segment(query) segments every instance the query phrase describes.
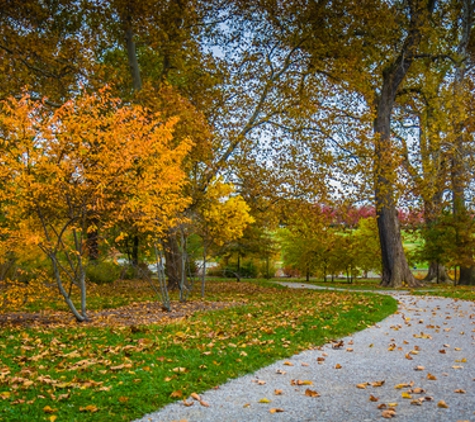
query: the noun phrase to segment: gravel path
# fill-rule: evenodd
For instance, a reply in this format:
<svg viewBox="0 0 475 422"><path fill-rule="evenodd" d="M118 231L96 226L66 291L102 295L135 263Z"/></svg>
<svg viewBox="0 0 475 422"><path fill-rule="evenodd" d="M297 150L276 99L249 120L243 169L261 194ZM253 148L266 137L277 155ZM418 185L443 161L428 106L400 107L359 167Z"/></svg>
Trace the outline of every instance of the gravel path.
<svg viewBox="0 0 475 422"><path fill-rule="evenodd" d="M207 408L196 402L188 408L181 401L167 406L158 412L144 416L140 421L146 422L197 421L243 421L299 421L353 421L357 422L380 420L383 415L402 421L475 421L475 302L429 297L417 297L399 292L392 295L400 301L399 311L378 324L344 339L338 348L328 344L318 349L303 352L287 360L276 363L202 394L201 399L210 404ZM292 287L316 288L299 283ZM314 393L318 391L319 397L311 397ZM386 410L377 408L386 404ZM266 398L269 403L259 403ZM274 390L281 390L279 395Z"/></svg>

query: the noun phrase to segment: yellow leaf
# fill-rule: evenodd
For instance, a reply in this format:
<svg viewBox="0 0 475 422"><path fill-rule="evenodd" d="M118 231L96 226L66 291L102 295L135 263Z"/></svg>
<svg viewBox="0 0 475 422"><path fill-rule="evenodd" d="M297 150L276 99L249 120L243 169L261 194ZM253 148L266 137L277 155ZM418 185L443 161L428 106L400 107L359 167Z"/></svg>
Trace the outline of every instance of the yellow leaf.
<svg viewBox="0 0 475 422"><path fill-rule="evenodd" d="M53 413L57 412L57 409L54 409L49 406L45 406L43 409L44 412L47 413Z"/></svg>
<svg viewBox="0 0 475 422"><path fill-rule="evenodd" d="M401 394L402 398L407 399L412 399L413 397L407 392L402 392Z"/></svg>
<svg viewBox="0 0 475 422"><path fill-rule="evenodd" d="M0 398L4 400L8 399L11 395L11 393L6 391L5 392L1 392L0 394Z"/></svg>
<svg viewBox="0 0 475 422"><path fill-rule="evenodd" d="M57 415L51 415L48 420L51 422L55 422L57 418Z"/></svg>
<svg viewBox="0 0 475 422"><path fill-rule="evenodd" d="M263 403L266 404L271 402L272 401L266 398L263 398L259 400L259 403Z"/></svg>
<svg viewBox="0 0 475 422"><path fill-rule="evenodd" d="M94 413L98 411L99 410L97 406L93 405L87 405L87 406L79 408L80 412L85 412Z"/></svg>

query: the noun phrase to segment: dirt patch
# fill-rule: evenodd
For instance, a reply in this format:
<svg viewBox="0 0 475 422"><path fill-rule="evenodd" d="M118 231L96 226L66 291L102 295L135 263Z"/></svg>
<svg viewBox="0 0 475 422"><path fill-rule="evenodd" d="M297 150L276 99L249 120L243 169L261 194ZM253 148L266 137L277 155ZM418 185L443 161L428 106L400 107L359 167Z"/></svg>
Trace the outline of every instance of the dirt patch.
<svg viewBox="0 0 475 422"><path fill-rule="evenodd" d="M170 312L164 310L160 303L154 302L135 303L128 306L114 309L109 309L98 311L89 311L88 314L90 321L81 323L77 322L71 313L60 311L48 311L32 313L21 312L0 314L0 327L18 327L41 328L74 327L102 327L135 326L155 324L162 324L173 323L180 319L187 318L197 312L216 310L238 305L238 303L222 302L190 301L185 303L172 302Z"/></svg>

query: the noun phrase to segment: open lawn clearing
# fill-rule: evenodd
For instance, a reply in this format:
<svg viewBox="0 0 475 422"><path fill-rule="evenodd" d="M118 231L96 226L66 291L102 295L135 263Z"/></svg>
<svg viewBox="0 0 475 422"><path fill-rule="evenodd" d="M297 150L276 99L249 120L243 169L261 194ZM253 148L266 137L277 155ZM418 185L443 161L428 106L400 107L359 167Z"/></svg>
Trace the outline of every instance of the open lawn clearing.
<svg viewBox="0 0 475 422"><path fill-rule="evenodd" d="M316 349L305 351L288 359L279 361L267 367L201 395L200 399L210 406L204 407L191 397L187 397L188 407L181 403L173 404L154 414L146 415L140 422L158 421L169 422L173 420L203 421L229 420L244 422L251 420L292 422L309 421L372 421L395 417L399 421L409 422L423 420L445 422L472 420L475 413L475 302L429 297L417 297L407 294L396 293L395 297L400 301L399 311L369 328Z"/></svg>
<svg viewBox="0 0 475 422"><path fill-rule="evenodd" d="M29 420L88 421L132 420L176 400L221 385L229 379L238 377L305 349L323 344L330 339L337 338L366 327L392 313L396 308L396 302L391 297L354 293L293 291L264 283L230 282L209 282L209 302L216 301L235 305L224 309L211 312L189 313L177 321L145 325L113 324L97 327L84 324L68 323L56 328L44 326L35 328L3 327L0 332L0 419L7 421ZM108 289L112 297L116 291L113 286Z"/></svg>

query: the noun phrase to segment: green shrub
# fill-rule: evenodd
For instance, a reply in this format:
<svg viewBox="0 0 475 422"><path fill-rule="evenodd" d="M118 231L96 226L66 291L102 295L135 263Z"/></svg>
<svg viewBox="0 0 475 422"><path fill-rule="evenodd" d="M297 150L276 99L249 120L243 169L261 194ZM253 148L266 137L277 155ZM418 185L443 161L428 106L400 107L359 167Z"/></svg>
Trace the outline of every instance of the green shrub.
<svg viewBox="0 0 475 422"><path fill-rule="evenodd" d="M100 262L96 263L90 263L86 268L86 278L91 282L98 284L104 284L111 283L120 278L121 272L121 267L113 262Z"/></svg>

